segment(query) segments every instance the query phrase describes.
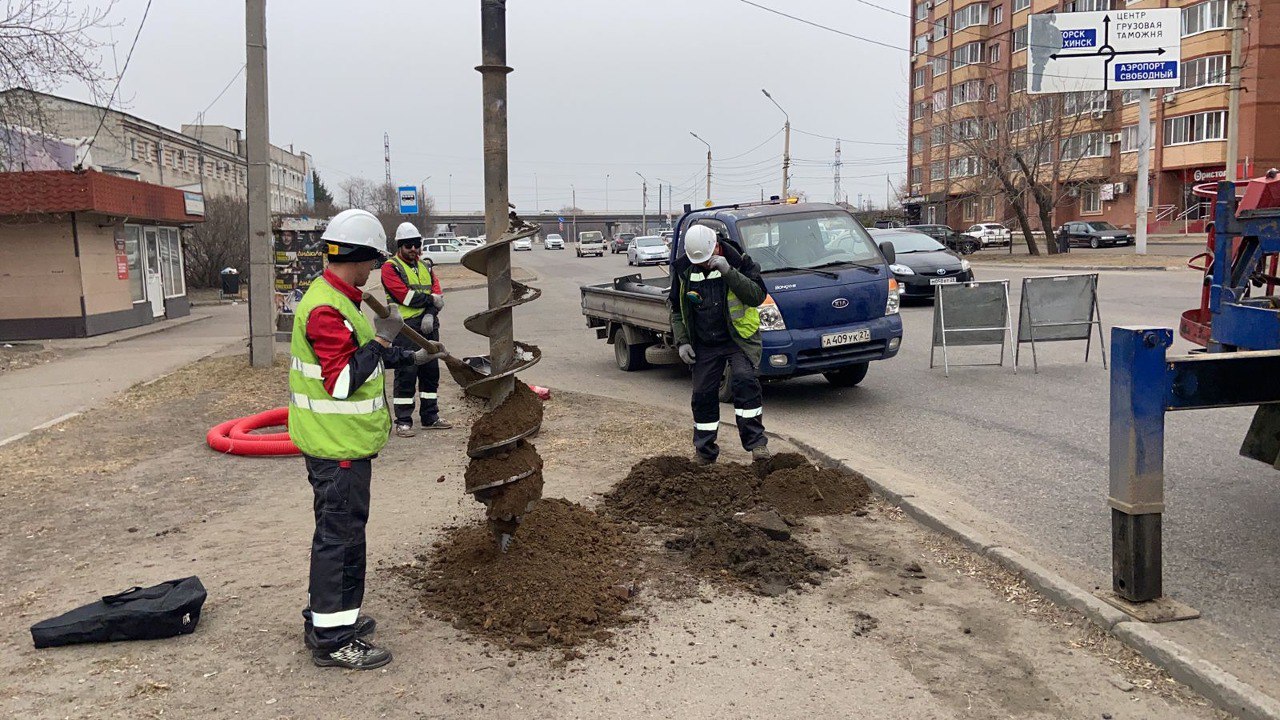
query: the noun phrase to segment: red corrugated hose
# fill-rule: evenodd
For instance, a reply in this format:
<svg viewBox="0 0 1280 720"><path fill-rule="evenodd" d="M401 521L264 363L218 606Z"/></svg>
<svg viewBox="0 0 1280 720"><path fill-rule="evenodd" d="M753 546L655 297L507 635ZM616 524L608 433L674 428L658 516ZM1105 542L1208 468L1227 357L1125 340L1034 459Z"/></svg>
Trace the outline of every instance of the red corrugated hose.
<svg viewBox="0 0 1280 720"><path fill-rule="evenodd" d="M280 456L300 454L300 450L290 439L287 432L263 433L252 432L264 428L287 426L288 408L277 408L246 417L230 420L220 424L210 430L206 438L209 446L217 452L247 456Z"/></svg>

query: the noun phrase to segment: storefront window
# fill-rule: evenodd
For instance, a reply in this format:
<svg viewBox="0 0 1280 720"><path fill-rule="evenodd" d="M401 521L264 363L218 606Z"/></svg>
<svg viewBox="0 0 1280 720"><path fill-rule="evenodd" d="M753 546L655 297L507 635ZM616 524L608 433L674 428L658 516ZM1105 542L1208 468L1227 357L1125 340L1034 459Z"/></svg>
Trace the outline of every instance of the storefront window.
<svg viewBox="0 0 1280 720"><path fill-rule="evenodd" d="M173 297L185 294L185 284L183 274L182 255L179 229L174 227L161 227L159 231L159 243L164 292L166 297Z"/></svg>
<svg viewBox="0 0 1280 720"><path fill-rule="evenodd" d="M141 227L134 225L125 225L125 244L128 261L129 277L129 283L133 302L140 302L145 299L144 288L145 280L142 265L141 238Z"/></svg>

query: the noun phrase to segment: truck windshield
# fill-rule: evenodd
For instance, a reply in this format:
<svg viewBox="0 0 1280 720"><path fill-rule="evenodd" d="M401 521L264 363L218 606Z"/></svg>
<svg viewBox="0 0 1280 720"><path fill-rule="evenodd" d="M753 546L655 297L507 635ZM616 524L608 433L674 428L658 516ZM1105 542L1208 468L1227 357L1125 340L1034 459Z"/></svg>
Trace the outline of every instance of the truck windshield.
<svg viewBox="0 0 1280 720"><path fill-rule="evenodd" d="M758 263L763 271L791 268L811 268L843 263L881 262L879 252L864 229L848 214L840 212L816 212L749 219L738 222L737 227L748 254Z"/></svg>
<svg viewBox="0 0 1280 720"><path fill-rule="evenodd" d="M584 232L579 234L579 241L583 243L598 243L603 242L603 234L600 232L593 231L591 232Z"/></svg>

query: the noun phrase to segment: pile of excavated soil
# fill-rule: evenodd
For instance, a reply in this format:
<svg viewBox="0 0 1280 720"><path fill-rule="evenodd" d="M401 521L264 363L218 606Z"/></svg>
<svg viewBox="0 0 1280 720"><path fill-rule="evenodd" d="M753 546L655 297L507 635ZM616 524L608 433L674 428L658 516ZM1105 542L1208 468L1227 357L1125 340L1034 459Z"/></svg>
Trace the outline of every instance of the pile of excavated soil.
<svg viewBox="0 0 1280 720"><path fill-rule="evenodd" d="M727 572L759 594L772 597L784 594L789 589L822 583L820 574L832 569L831 562L817 555L801 544L789 538L782 540L771 537L762 530L730 517L711 521L707 526L687 530L665 543L667 549L683 553L694 570L714 576Z"/></svg>
<svg viewBox="0 0 1280 720"><path fill-rule="evenodd" d="M541 423L543 412L542 401L528 386L517 379L513 392L496 409L483 415L473 424L468 445L469 452L513 437Z"/></svg>
<svg viewBox="0 0 1280 720"><path fill-rule="evenodd" d="M814 468L811 464L770 472L762 483L761 492L766 503L785 515L833 515L854 512L864 507L870 497L870 489L862 477L841 469Z"/></svg>
<svg viewBox="0 0 1280 720"><path fill-rule="evenodd" d="M752 467L735 463L722 463L706 466L697 466L688 458L676 456L659 456L645 459L634 465L630 473L605 496L611 512L625 519L676 527L699 526L717 517L755 507L761 500L759 490L760 480Z"/></svg>
<svg viewBox="0 0 1280 720"><path fill-rule="evenodd" d="M640 570L637 547L619 525L563 498L539 501L525 519L508 553L501 553L488 527L479 524L452 530L438 543L428 568L400 568L422 590L424 606L436 617L453 623L455 627L508 642L514 647L535 648L550 645L573 645L590 638L608 639L609 630L630 620L623 614L634 592Z"/></svg>

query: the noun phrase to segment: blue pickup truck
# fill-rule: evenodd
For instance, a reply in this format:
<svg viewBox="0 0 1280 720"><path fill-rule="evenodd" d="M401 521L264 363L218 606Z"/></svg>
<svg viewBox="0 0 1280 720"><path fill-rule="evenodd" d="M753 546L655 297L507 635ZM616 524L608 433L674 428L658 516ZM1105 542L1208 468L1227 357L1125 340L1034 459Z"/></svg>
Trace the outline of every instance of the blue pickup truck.
<svg viewBox="0 0 1280 720"><path fill-rule="evenodd" d="M748 254L760 265L768 296L760 309L763 352L760 370L762 380L771 381L822 373L834 386L852 387L864 380L870 362L896 356L903 333L897 284L888 266L896 259L891 243L876 244L861 225L847 210L832 204L774 201L691 210L688 206L675 229L670 258L681 256L683 232L692 225L707 225L722 239ZM637 274L617 278L611 283L581 286L583 314L598 336L613 345L618 366L625 371L640 370L652 363L679 362L674 354L667 299L670 277L644 278Z"/></svg>

